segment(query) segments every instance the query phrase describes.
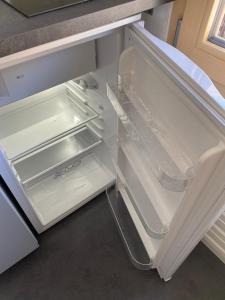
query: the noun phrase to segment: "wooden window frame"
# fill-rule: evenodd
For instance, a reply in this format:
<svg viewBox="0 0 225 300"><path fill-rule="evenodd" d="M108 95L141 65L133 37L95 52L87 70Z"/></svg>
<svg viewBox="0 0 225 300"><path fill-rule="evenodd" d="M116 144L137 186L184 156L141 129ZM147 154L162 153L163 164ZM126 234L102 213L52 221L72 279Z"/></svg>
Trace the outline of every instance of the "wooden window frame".
<svg viewBox="0 0 225 300"><path fill-rule="evenodd" d="M187 0L183 19L179 37L177 47L194 61L209 75L223 95L225 97L225 49L209 41L208 39L210 32L220 0Z"/></svg>
<svg viewBox="0 0 225 300"><path fill-rule="evenodd" d="M218 33L224 18L225 18L225 0L220 0L218 5L217 10L214 17L213 22L211 26L210 31L208 36L208 40L213 43L221 47L225 48L225 39L219 36Z"/></svg>

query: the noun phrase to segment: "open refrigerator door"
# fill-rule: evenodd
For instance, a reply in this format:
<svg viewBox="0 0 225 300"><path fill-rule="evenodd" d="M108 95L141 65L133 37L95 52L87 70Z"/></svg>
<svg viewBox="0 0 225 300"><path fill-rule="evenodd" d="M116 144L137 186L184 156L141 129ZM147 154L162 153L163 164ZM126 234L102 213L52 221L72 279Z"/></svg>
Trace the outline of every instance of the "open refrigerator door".
<svg viewBox="0 0 225 300"><path fill-rule="evenodd" d="M125 38L125 49L120 58L118 82L118 93L114 93L108 86L108 96L118 116L118 143L116 169L117 177L116 197L109 199L113 214L116 215L116 207L126 207L139 236L144 249L133 245L139 242L136 235L136 243L132 239L133 233L129 232L125 241L130 253L133 248L132 260L136 266L139 260L139 268L143 269L156 268L163 279L168 280L200 240L222 211L225 203L224 188L225 165L224 106L221 96L205 73L184 55L174 48L158 39L145 30L141 24L135 24L126 29ZM124 237L126 231L123 220L127 217L121 217L121 209L117 209L116 222L121 218L122 225L117 224Z"/></svg>

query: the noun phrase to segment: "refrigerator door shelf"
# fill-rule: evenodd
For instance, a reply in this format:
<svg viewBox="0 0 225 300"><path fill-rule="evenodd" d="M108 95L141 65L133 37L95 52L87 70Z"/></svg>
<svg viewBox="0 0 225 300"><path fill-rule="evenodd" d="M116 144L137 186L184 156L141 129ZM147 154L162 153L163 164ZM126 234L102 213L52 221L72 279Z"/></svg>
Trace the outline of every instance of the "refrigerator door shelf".
<svg viewBox="0 0 225 300"><path fill-rule="evenodd" d="M181 102L185 101L188 106L193 109L193 112L199 114L199 110L207 116L206 120L210 119L215 126L224 133L225 131L224 123L225 115L225 106L224 97L219 92L211 80L203 70L180 51L172 46L156 37L144 29L138 22L126 28L126 38L125 47L128 48L133 47L140 50L147 57L148 61L147 65L151 66L155 65L156 79L158 79L158 73L162 76L158 82L156 88L160 85L163 91L158 96L164 95L162 99L166 105L166 99L170 99L170 93L173 91L177 98L178 93L174 87L175 85L181 90L180 97ZM151 84L151 89L148 89L149 97L154 91L152 81ZM169 94L164 93L165 89L164 88L166 85L170 90ZM147 75L143 71L141 79L146 79ZM166 82L164 78L171 78L170 82ZM136 79L137 75L133 73ZM140 87L144 86L142 83Z"/></svg>
<svg viewBox="0 0 225 300"><path fill-rule="evenodd" d="M121 142L128 140L131 140L136 148L143 152L142 156L147 166L151 169L162 186L166 189L176 192L183 192L194 175L194 169L192 160L188 156L179 144L172 137L168 136L168 132L162 127L160 123L155 120L153 114L152 116L151 104L149 104L150 108L144 103L145 99L141 99L139 95L135 95L134 90L126 89L127 85L128 75L125 80L124 77L120 77L121 82L125 91L119 91L119 102L126 116L126 120L121 119L121 123L126 131L126 135L121 140ZM133 87L131 81L129 85Z"/></svg>
<svg viewBox="0 0 225 300"><path fill-rule="evenodd" d="M127 96L120 90L118 98L112 90L108 86L108 96L119 118L119 143L124 144L129 143L138 156L141 153L143 164L147 170L151 169L157 179L164 189L175 192L184 192L189 183L192 179L194 175L194 167L191 159L182 148L182 145L178 145L174 140L167 136L167 132L165 132L152 120L150 111L147 107L143 108L143 114L140 110L141 102L135 104L139 107L137 110Z"/></svg>
<svg viewBox="0 0 225 300"><path fill-rule="evenodd" d="M118 164L117 173L121 179L124 187L135 210L141 221L143 226L150 237L157 239L161 239L165 236L168 231L168 225L167 220L163 213L164 213L157 204L157 199L151 199L157 195L154 195L154 186L153 191L151 190L152 186L150 181L150 186L146 186L146 181L141 178L137 174L136 170L140 167L137 163L137 161L134 161L127 158L126 152L123 148L119 147L118 156Z"/></svg>
<svg viewBox="0 0 225 300"><path fill-rule="evenodd" d="M150 237L148 233L146 231L138 215L136 210L133 205L129 192L123 182L124 182L123 178L118 174L117 179L117 190L119 191L130 215L141 239L151 261L152 266L154 266L154 261L158 251L163 241L162 239L157 239Z"/></svg>
<svg viewBox="0 0 225 300"><path fill-rule="evenodd" d="M94 148L102 143L102 140L97 137L86 125L80 129L69 135L51 144L32 153L31 154L13 162L13 166L22 183L24 187L28 188L40 180L40 176L42 178L47 177L51 174L57 173L64 165L68 165L70 161L73 161L85 155L94 149Z"/></svg>
<svg viewBox="0 0 225 300"><path fill-rule="evenodd" d="M54 141L62 136L71 132L79 128L89 121L97 117L98 115L92 108L85 104L66 87L67 86L63 84L50 89L25 99L2 108L0 118L0 127L4 129L0 134L0 143L6 152L8 159L13 160L17 159L49 143Z"/></svg>
<svg viewBox="0 0 225 300"><path fill-rule="evenodd" d="M115 187L107 189L106 193L111 210L116 224L119 232L124 243L126 249L133 265L140 270L147 270L151 269L152 265L152 261L141 240L136 225L131 218L130 213L125 203L124 199L127 199L127 196L121 185L118 191Z"/></svg>
<svg viewBox="0 0 225 300"><path fill-rule="evenodd" d="M92 199L97 195L113 184L115 181L115 177L107 167L92 153L80 159L76 160L66 168L62 169L56 173L47 177L35 184L25 190L28 199L39 219L42 225L44 230L51 226Z"/></svg>
<svg viewBox="0 0 225 300"><path fill-rule="evenodd" d="M139 201L143 201L139 205L139 212L146 214L146 205L151 211L150 207L152 206L154 210L160 218L162 226L160 230L156 230L159 236L163 236L168 230L169 225L177 210L184 195L184 192L171 191L170 189L164 187L155 175L153 167L156 159L155 155L159 155L157 151L152 153L152 149L156 146L153 142L151 146L152 140L148 141L139 138L139 136L131 121L128 119L129 111L123 109L123 105L121 105L112 89L107 85L107 95L117 113L119 121L118 122L118 146L122 149L125 156L128 163L129 169L132 170L132 175L135 180L140 183L140 192L147 197L141 197L140 196L134 197ZM147 132L148 130L145 125L138 129ZM116 162L118 166L123 174L124 166L120 167L120 162ZM151 224L151 213L150 215L146 218ZM121 158L121 163L124 161ZM128 185L133 186L133 183ZM150 228L152 226L146 226ZM166 158L168 158L167 154ZM124 176L126 178L125 173Z"/></svg>

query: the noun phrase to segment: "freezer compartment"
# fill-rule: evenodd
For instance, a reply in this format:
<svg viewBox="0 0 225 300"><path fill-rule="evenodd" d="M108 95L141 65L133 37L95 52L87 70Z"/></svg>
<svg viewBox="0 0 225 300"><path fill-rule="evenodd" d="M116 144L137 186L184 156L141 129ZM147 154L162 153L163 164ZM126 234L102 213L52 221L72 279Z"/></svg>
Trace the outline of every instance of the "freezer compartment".
<svg viewBox="0 0 225 300"><path fill-rule="evenodd" d="M63 84L7 106L2 109L0 115L0 126L1 130L0 135L0 144L4 149L9 160L10 159L15 159L33 151L53 141L63 135L68 134L76 128L77 129L89 121L97 117L98 115L88 104L83 102L66 84Z"/></svg>
<svg viewBox="0 0 225 300"><path fill-rule="evenodd" d="M114 187L106 190L109 205L111 209L112 214L123 242L133 265L137 268L141 270L147 270L151 269L152 263L141 239L134 223L124 202L122 193Z"/></svg>
<svg viewBox="0 0 225 300"><path fill-rule="evenodd" d="M69 161L73 160L78 157L85 155L92 150L98 145L102 143L102 140L97 136L86 125L84 127L65 137L64 137L53 143L32 153L31 154L13 162L13 166L22 184L28 187L38 181L40 176L43 178L45 176L49 176L50 172L54 173L61 169L63 165L68 164Z"/></svg>
<svg viewBox="0 0 225 300"><path fill-rule="evenodd" d="M142 145L144 155L146 164L154 173L161 185L166 189L176 192L184 192L194 177L200 160L204 153L219 143L219 137L215 135L216 129L206 116L190 99L171 77L155 63L153 59L149 57L142 51L137 48L128 48L122 55L120 61L119 79L120 90L119 94L120 118L127 131L127 135L134 143Z"/></svg>
<svg viewBox="0 0 225 300"><path fill-rule="evenodd" d="M46 229L83 205L115 182L115 177L111 172L100 160L93 152L84 157L79 159L75 159L66 166L59 170L55 173L43 178L39 177L39 182L36 183L28 188L24 188L26 195L41 223Z"/></svg>
<svg viewBox="0 0 225 300"><path fill-rule="evenodd" d="M126 148L121 148L120 146L118 153L118 167L117 172L122 181L124 188L129 196L129 198L132 203L135 210L141 221L144 228L149 236L153 238L162 239L168 231L168 218L160 205L160 200L159 195L155 193L156 187L152 186L153 183L146 181L143 177L139 176L139 171L141 167L138 163L130 154L129 150ZM146 174L142 174L143 176Z"/></svg>

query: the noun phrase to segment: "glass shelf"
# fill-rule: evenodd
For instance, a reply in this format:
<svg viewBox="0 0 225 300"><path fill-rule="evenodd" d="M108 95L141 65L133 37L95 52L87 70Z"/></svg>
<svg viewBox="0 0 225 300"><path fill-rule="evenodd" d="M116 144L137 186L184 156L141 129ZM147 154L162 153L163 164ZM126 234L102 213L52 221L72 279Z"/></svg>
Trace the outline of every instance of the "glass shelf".
<svg viewBox="0 0 225 300"><path fill-rule="evenodd" d="M79 130L74 133L67 136L33 153L28 156L14 162L13 165L23 185L27 185L26 186L34 184L40 176L44 176L46 173L48 177L50 172L55 172L65 164L69 161L86 154L93 149L102 142L89 128L85 126Z"/></svg>
<svg viewBox="0 0 225 300"><path fill-rule="evenodd" d="M83 126L84 124L98 116L96 112L92 108L85 104L64 84L63 84L14 103L5 108L1 113L0 124L1 131L0 136L0 143L6 152L8 159L16 159L34 150L59 137L63 134L68 134L76 128Z"/></svg>

